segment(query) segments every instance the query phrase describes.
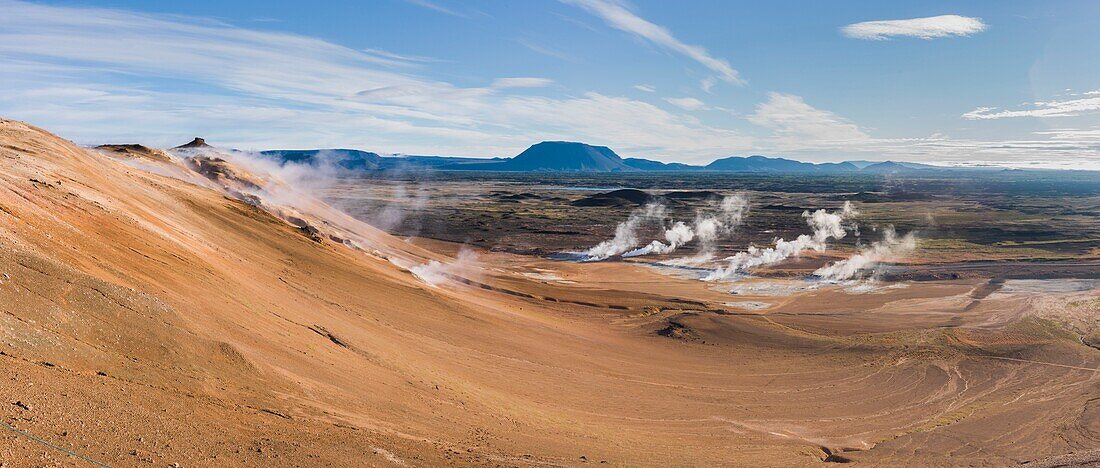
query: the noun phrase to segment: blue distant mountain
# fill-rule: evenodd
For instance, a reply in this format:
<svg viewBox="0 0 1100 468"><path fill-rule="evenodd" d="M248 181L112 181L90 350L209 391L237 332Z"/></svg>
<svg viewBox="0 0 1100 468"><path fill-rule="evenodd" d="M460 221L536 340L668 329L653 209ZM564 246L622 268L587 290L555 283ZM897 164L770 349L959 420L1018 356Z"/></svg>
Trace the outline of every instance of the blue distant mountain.
<svg viewBox="0 0 1100 468"><path fill-rule="evenodd" d="M858 167L850 163L827 163L819 164L804 162L781 158L773 158L757 155L745 157L736 156L719 159L705 166L705 170L717 171L740 172L800 173L850 172L859 171Z"/></svg>
<svg viewBox="0 0 1100 468"><path fill-rule="evenodd" d="M456 170L467 164L489 164L508 160L504 158L476 158L433 156L382 156L376 153L349 149L314 149L310 150L276 150L260 151L261 155L274 159L281 163L322 165L329 164L353 171L360 170L370 171L377 170L424 169L446 168Z"/></svg>
<svg viewBox="0 0 1100 468"><path fill-rule="evenodd" d="M942 169L945 167L918 163L895 161L885 161L890 163L900 165L912 169ZM874 165L883 163L879 161L854 160L852 161L846 161L861 169Z"/></svg>
<svg viewBox="0 0 1100 468"><path fill-rule="evenodd" d="M322 150L274 150L260 152L265 156L279 159L281 163L312 164L330 163L349 170L377 170L381 168L383 158L376 153L350 149L326 149Z"/></svg>
<svg viewBox="0 0 1100 468"><path fill-rule="evenodd" d="M627 165L636 169L644 171L697 171L705 169L701 166L697 166L681 163L666 163L659 161L637 158L627 158L622 161Z"/></svg>
<svg viewBox="0 0 1100 468"><path fill-rule="evenodd" d="M910 173L916 171L921 171L930 168L934 168L934 166L922 167L891 161L875 163L864 167L859 171L866 173L885 174Z"/></svg>
<svg viewBox="0 0 1100 468"><path fill-rule="evenodd" d="M577 142L546 141L533 145L513 158L482 158L431 156L382 156L377 153L348 149L294 150L269 150L261 153L284 163L333 164L351 171L425 170L496 171L519 172L633 172L649 171L683 172L692 171L754 173L830 174L835 173L894 174L933 169L945 170L945 168L915 163L897 162L848 161L837 163L813 163L760 155L728 157L716 160L705 166L671 163L639 158L623 158L610 148Z"/></svg>
<svg viewBox="0 0 1100 468"><path fill-rule="evenodd" d="M533 145L512 159L501 163L491 170L518 171L563 171L586 172L618 172L639 170L626 164L622 158L607 146L594 146L578 142L548 141Z"/></svg>

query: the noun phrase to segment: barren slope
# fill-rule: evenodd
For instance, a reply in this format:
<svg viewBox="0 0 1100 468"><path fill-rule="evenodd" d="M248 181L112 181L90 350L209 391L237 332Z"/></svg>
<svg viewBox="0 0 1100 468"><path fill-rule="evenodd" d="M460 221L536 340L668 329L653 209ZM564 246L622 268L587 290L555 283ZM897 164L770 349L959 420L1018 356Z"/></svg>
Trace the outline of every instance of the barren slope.
<svg viewBox="0 0 1100 468"><path fill-rule="evenodd" d="M833 290L792 298L773 310L756 314L723 307L714 292L631 265L559 265L513 256L484 253L477 273L429 287L402 267L446 257L363 225L312 200L293 207L248 203L169 160L140 165L79 147L20 122L0 121L0 274L0 365L10 377L0 381L1 420L39 438L116 467L151 461L190 465L359 465L469 463L506 465L608 463L628 465L815 464L830 456L885 463L1002 465L1100 446L1099 352L1021 296L988 297L971 307L973 283L940 283L868 297L850 308L821 306L847 301ZM0 430L0 460L71 463L76 459L10 431ZM535 280L518 273L550 268L583 284ZM1096 299L1094 291L1046 298L1059 306ZM302 219L316 231L291 225L291 217Z"/></svg>

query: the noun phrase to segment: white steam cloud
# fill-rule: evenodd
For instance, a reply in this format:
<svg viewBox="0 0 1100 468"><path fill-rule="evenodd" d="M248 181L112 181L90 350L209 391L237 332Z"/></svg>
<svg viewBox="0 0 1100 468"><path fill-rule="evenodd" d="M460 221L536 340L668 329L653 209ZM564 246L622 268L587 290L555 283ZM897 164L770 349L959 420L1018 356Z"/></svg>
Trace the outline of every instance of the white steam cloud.
<svg viewBox="0 0 1100 468"><path fill-rule="evenodd" d="M748 205L746 198L740 194L733 194L725 197L707 210L697 212L693 227L678 221L666 229L664 234L667 244L655 240L643 247L624 254L624 258L652 254L670 254L685 244L697 239L700 245L700 254L690 258L686 263L690 263L708 260L713 257L717 240L733 232L735 228L741 224Z"/></svg>
<svg viewBox="0 0 1100 468"><path fill-rule="evenodd" d="M850 258L819 268L813 274L827 281L841 281L854 278L863 271L883 261L889 261L914 250L916 246L915 234L911 232L899 237L892 226L888 226L884 231L882 240L873 242L871 246Z"/></svg>
<svg viewBox="0 0 1100 468"><path fill-rule="evenodd" d="M686 243L694 239L695 235L693 229L680 221L676 221L672 227L666 229L664 235L669 244L665 244L658 240L654 240L649 244L643 247L623 254L624 257L631 257L652 254L667 254L674 251Z"/></svg>
<svg viewBox="0 0 1100 468"><path fill-rule="evenodd" d="M477 254L471 250L463 249L458 252L453 262L446 263L435 260L408 268L411 273L418 279L431 286L437 286L451 280L455 276L468 277L479 274L480 270L477 264Z"/></svg>
<svg viewBox="0 0 1100 468"><path fill-rule="evenodd" d="M170 150L170 154L188 160L201 157L220 158L245 171L244 176L253 176L259 187L232 187L235 191L252 196L271 206L286 206L305 212L316 209L315 201L323 199L324 191L336 185L339 177L345 170L339 164L344 155L332 150L321 150L306 162L281 161L259 153L210 147L206 148L177 148ZM367 196L357 198L355 206L336 201L334 207L345 212L351 212L369 224L384 231L390 231L406 223L411 214L419 213L428 202L428 193L417 183L410 185L398 181L388 187L362 186ZM395 180L401 180L404 168L399 167L391 171ZM372 204L366 200L381 200Z"/></svg>
<svg viewBox="0 0 1100 468"><path fill-rule="evenodd" d="M665 208L662 204L654 203L634 211L627 220L617 225L615 235L612 239L604 241L583 252L584 261L601 261L616 255L620 255L638 246L637 230L646 221L664 219Z"/></svg>
<svg viewBox="0 0 1100 468"><path fill-rule="evenodd" d="M392 182L387 195L382 188L368 188L368 194L382 194L387 201L371 206L362 199L357 199L353 202L359 206L345 208L355 208L358 212L368 206L373 210L367 214L366 219L368 223L380 229L390 232L403 225L416 231L420 229L420 218L416 217L422 211L429 201L429 194L420 183L414 182L410 184L399 182ZM394 181L402 180L400 175L405 169L397 169L393 171L396 175L391 177Z"/></svg>
<svg viewBox="0 0 1100 468"><path fill-rule="evenodd" d="M727 258L729 263L725 266L717 269L706 276L703 280L712 281L724 279L754 267L778 263L792 256L796 256L809 249L816 251L825 251L828 239L839 239L845 237L846 232L842 223L845 219L849 219L858 215L847 200L840 212L830 212L820 209L812 213L806 211L802 214L813 231L812 234L802 234L792 241L778 239L773 247L762 249L751 245L748 250Z"/></svg>
<svg viewBox="0 0 1100 468"><path fill-rule="evenodd" d="M266 203L278 206L287 206L304 210L313 209L313 202L320 198L321 191L331 186L336 180L339 170L335 163L335 157L322 151L315 160L309 163L282 163L257 153L231 149L211 148L173 148L169 153L190 160L203 157L222 159L232 164L233 168L244 170L239 175L258 185L254 188L242 186L232 187L237 191L258 197Z"/></svg>
<svg viewBox="0 0 1100 468"><path fill-rule="evenodd" d="M716 213L711 214L699 213L695 222L695 233L699 240L701 255L706 256L713 256L716 247L716 243L719 239L732 233L734 229L742 224L744 216L748 209L748 200L740 193L723 198Z"/></svg>

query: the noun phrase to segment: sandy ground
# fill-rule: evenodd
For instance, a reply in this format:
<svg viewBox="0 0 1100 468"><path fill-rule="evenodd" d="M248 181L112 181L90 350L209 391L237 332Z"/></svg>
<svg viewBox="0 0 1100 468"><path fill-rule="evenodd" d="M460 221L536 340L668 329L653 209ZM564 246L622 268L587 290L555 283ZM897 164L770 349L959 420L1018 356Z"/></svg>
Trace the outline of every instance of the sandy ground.
<svg viewBox="0 0 1100 468"><path fill-rule="evenodd" d="M1018 287L999 292L982 279L907 283L902 287L855 292L832 286L775 296L777 279L761 279L757 293L731 295L720 287L630 263L574 264L509 254L480 252L476 260L455 262L456 246L392 237L310 200L289 206L245 203L225 179L214 184L170 160L135 161L84 149L20 122L0 120L0 361L5 377L0 382L0 458L6 466L77 466L90 463L72 454L111 466L368 466L499 465L802 466L833 460L880 464L1001 466L1068 455L1084 460L1100 443L1100 352L1086 340L1097 331L1099 290L1049 291ZM412 274L432 260L441 261L441 280L431 285ZM752 307L729 306L730 301L759 303Z"/></svg>

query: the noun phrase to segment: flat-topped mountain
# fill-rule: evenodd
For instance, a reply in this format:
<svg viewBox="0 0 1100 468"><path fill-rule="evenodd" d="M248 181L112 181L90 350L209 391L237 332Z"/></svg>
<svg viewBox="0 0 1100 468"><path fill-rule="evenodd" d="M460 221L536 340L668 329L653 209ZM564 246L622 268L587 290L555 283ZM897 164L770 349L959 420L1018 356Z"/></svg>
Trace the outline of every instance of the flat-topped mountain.
<svg viewBox="0 0 1100 468"><path fill-rule="evenodd" d="M520 171L571 171L596 172L632 171L636 169L624 163L623 159L607 146L595 146L577 142L548 141L533 145L515 157L500 164L493 170Z"/></svg>

